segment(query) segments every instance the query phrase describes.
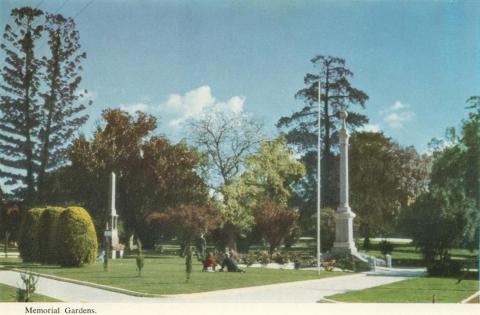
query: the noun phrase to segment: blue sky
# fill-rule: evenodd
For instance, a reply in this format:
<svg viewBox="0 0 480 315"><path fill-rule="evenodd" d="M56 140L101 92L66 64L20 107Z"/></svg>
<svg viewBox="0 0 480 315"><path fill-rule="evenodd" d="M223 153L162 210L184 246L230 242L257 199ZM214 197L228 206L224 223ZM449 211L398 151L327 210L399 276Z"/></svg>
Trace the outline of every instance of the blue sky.
<svg viewBox="0 0 480 315"><path fill-rule="evenodd" d="M420 152L424 152L431 137L442 137L446 127L457 126L466 115L464 104L469 95L480 95L480 9L480 1L204 1L131 1L95 0L76 17L82 45L88 56L84 64L83 87L89 90L93 103L89 109L90 119L82 131L89 134L99 120L101 110L108 107L145 110L159 118L159 131L175 139L187 135L182 127L185 120L197 116L202 109L215 106L228 110L249 112L263 120L269 132L276 132L274 125L279 118L301 108L302 102L294 99L295 92L303 87L303 75L313 69L309 61L316 53L346 58L347 66L354 72L353 85L370 95L364 112L370 117L369 129L379 129L403 145L414 145ZM22 1L0 0L0 21L5 25L10 9L21 4L39 5L42 10L75 16L91 0L48 0Z"/></svg>

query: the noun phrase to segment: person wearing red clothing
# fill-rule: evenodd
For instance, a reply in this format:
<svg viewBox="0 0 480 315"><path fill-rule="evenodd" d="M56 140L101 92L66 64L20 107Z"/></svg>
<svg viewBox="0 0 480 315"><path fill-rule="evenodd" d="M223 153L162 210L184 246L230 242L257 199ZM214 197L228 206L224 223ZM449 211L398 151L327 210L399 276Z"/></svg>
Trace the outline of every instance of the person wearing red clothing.
<svg viewBox="0 0 480 315"><path fill-rule="evenodd" d="M209 252L203 264L203 271L215 271L216 266L218 266L218 264L213 256L212 252Z"/></svg>

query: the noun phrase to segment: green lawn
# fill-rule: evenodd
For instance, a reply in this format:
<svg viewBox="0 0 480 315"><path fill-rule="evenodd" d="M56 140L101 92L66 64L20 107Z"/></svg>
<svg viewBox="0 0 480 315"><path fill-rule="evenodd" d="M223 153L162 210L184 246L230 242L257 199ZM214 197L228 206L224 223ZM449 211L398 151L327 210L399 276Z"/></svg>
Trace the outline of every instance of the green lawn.
<svg viewBox="0 0 480 315"><path fill-rule="evenodd" d="M289 270L279 270L252 268L247 268L246 273L237 273L219 272L213 273L201 272L202 266L195 261L190 281L186 283L184 259L176 256L161 256L157 258L145 258L145 266L141 277L137 276L135 260L133 258L113 260L109 260L109 270L104 273L102 264L98 263L80 268L62 268L55 266L45 266L33 264L28 265L20 263L18 259L0 259L0 264L9 267L27 268L32 271L52 275L132 290L143 293L158 294L173 294L190 293L226 289L263 285L276 283L315 279L319 278L315 271ZM335 272L322 272L320 278L345 275L347 273Z"/></svg>
<svg viewBox="0 0 480 315"><path fill-rule="evenodd" d="M9 286L1 284L0 285L0 302L16 302L16 288ZM60 302L60 301L49 297L37 294L33 294L32 298L32 302Z"/></svg>
<svg viewBox="0 0 480 315"><path fill-rule="evenodd" d="M393 267L423 267L426 265L423 261L422 255L419 249L416 249L413 245L409 244L394 244L394 249L392 253L392 257ZM466 249L454 248L449 251L452 259L459 260L466 260L470 261L470 264L477 265L479 263L473 263L473 260L478 259L478 250L471 252ZM384 259L383 255L378 248L378 242L372 241L371 248L369 251L364 251L362 242L358 241L356 245L359 251Z"/></svg>
<svg viewBox="0 0 480 315"><path fill-rule="evenodd" d="M449 278L422 277L380 286L363 290L329 296L326 298L343 302L376 303L432 303L433 295L435 295L436 303L458 303L475 293L478 289L478 280L464 280L458 283L457 279Z"/></svg>

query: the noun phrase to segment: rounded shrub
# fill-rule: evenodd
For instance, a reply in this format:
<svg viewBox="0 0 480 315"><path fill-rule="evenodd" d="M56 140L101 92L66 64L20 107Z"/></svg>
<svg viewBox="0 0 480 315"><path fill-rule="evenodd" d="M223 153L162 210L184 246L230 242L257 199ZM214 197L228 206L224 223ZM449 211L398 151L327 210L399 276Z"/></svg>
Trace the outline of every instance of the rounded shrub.
<svg viewBox="0 0 480 315"><path fill-rule="evenodd" d="M78 207L69 207L61 213L58 221L57 238L58 262L63 266L80 266L84 264L92 263L95 261L98 247L95 227L89 214L85 209Z"/></svg>
<svg viewBox="0 0 480 315"><path fill-rule="evenodd" d="M40 218L45 208L32 208L26 212L22 222L21 229L18 246L21 258L25 262L35 262L39 260L39 253L38 234L38 230Z"/></svg>
<svg viewBox="0 0 480 315"><path fill-rule="evenodd" d="M65 209L61 207L47 207L43 212L41 216L38 231L39 253L39 261L43 263L52 264L58 263L57 233L58 222L60 215Z"/></svg>

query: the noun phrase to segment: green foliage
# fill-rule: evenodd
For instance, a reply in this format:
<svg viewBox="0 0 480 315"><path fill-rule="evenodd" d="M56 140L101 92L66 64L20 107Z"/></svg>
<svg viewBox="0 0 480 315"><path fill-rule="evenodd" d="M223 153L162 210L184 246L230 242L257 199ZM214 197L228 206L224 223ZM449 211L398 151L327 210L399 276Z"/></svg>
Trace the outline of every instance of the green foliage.
<svg viewBox="0 0 480 315"><path fill-rule="evenodd" d="M10 241L17 241L19 234L21 220L20 205L16 202L6 202L0 201L0 238L8 236Z"/></svg>
<svg viewBox="0 0 480 315"><path fill-rule="evenodd" d="M22 222L20 236L18 245L21 258L25 262L35 262L39 260L39 248L38 233L40 218L44 210L43 208L32 208L27 211Z"/></svg>
<svg viewBox="0 0 480 315"><path fill-rule="evenodd" d="M97 251L97 237L93 223L89 214L85 209L78 207L70 207L61 213L58 223L58 239L57 246L59 253L59 263L63 266L79 266L95 262Z"/></svg>
<svg viewBox="0 0 480 315"><path fill-rule="evenodd" d="M335 239L335 215L336 211L332 208L322 208L321 211L321 228L320 232L321 252L326 252L330 250L333 246Z"/></svg>
<svg viewBox="0 0 480 315"><path fill-rule="evenodd" d="M242 113L228 113L221 111L208 111L199 119L191 120L189 128L194 143L202 153L207 162L200 169L217 193L223 195L224 206L219 207L223 212L226 223L219 232L226 235L228 246L236 248L236 239L238 235L251 229L253 222L251 214L238 199L243 198L244 191L236 192L234 188L228 188L244 167L246 157L257 148L262 138L262 125L250 116Z"/></svg>
<svg viewBox="0 0 480 315"><path fill-rule="evenodd" d="M247 170L241 175L241 184L250 188L255 200L263 200L267 199L286 206L292 194L293 185L301 179L305 174L305 168L302 163L294 159L292 150L287 147L285 139L281 138L274 139L276 140L262 142L258 152L249 157L246 164Z"/></svg>
<svg viewBox="0 0 480 315"><path fill-rule="evenodd" d="M58 222L60 215L64 210L64 208L58 207L47 207L43 212L40 218L39 226L38 230L39 254L39 261L43 263L54 264L58 262L57 238L57 234Z"/></svg>
<svg viewBox="0 0 480 315"><path fill-rule="evenodd" d="M20 288L18 288L16 292L16 296L17 302L31 302L31 298L34 293L36 289L36 284L38 283L39 277L37 276L32 275L34 274L21 273L20 275L24 286L24 289Z"/></svg>
<svg viewBox="0 0 480 315"><path fill-rule="evenodd" d="M460 275L462 266L461 262L455 260L447 259L448 260L442 262L438 261L436 261L432 262L427 265L427 271L430 276L451 277L455 277Z"/></svg>
<svg viewBox="0 0 480 315"><path fill-rule="evenodd" d="M411 235L415 244L419 247L427 263L431 264L437 260L441 263L447 263L449 259L449 249L456 245L462 244L466 234L470 234L474 227L474 223L470 219L473 208L471 202L462 194L456 194L452 192L435 191L430 193L420 196L412 206L405 210L403 217L403 226L408 235Z"/></svg>
<svg viewBox="0 0 480 315"><path fill-rule="evenodd" d="M274 140L261 142L260 147L257 152L247 158L246 163L246 170L241 176L235 179L228 185L222 186L222 191L225 201L225 207L222 208L227 223L233 225L237 233L242 233L249 232L255 222L251 212L258 202L264 200L270 200L284 206L287 205L293 193L293 187L305 174L305 169L301 162L294 159L292 151L286 146L286 142L282 137Z"/></svg>
<svg viewBox="0 0 480 315"><path fill-rule="evenodd" d="M335 267L339 268L343 270L351 270L355 271L356 266L355 263L354 257L348 254L343 254L345 255L339 255L335 257L335 262L336 260Z"/></svg>
<svg viewBox="0 0 480 315"><path fill-rule="evenodd" d="M0 109L0 137L5 144L0 147L2 177L6 178L9 185L23 184L27 186L25 198L31 203L35 189L35 172L38 158L37 145L37 137L40 130L41 116L39 91L41 58L35 54L35 46L40 41L43 29L42 25L43 11L28 7L16 8L11 11L12 25L7 24L3 36L5 40L0 46L4 52L5 60L1 69L2 81L0 88L2 96L2 105ZM5 167L16 170L12 172L8 171Z"/></svg>
<svg viewBox="0 0 480 315"><path fill-rule="evenodd" d="M163 212L170 207L176 207L183 203L205 204L208 199L208 190L202 178L196 173L203 160L199 153L182 142L175 144L163 136L151 135L157 126L155 117L140 112L133 116L120 110L106 109L102 114L105 126L98 127L91 140L81 137L75 140L70 150L71 165L52 173L47 179L50 191L46 198L49 202L62 203L74 202L90 210L98 232L103 229L108 218L105 199L108 194L108 182L111 171L115 171L117 175L117 209L127 235L134 234L141 238L144 248L151 248L157 236L155 231L148 226L146 219L153 211Z"/></svg>
<svg viewBox="0 0 480 315"><path fill-rule="evenodd" d="M350 203L357 216L355 221L359 223L360 232L366 239L372 236L389 234L395 230L401 209L407 206L408 202L416 197L427 189L429 162L428 158L419 156L413 148L403 148L381 133L365 132L357 132L352 135L350 142L350 178L351 196Z"/></svg>
<svg viewBox="0 0 480 315"><path fill-rule="evenodd" d="M79 94L78 88L82 79L80 75L82 68L81 63L86 57L86 53L80 53L79 33L72 18L65 18L59 13L50 14L36 8L26 6L11 10L9 23L5 25L3 36L4 40L0 46L3 51L5 58L1 71L2 81L0 88L2 96L2 105L0 109L0 137L3 141L0 147L2 174L7 180L5 185L18 186L13 191L29 205L38 202L44 187L44 176L48 169L54 169L64 162L66 152L65 147L81 125L85 123L89 116L80 114L86 109L85 104L76 104L84 96L84 92ZM48 45L45 50L38 49L39 44Z"/></svg>

